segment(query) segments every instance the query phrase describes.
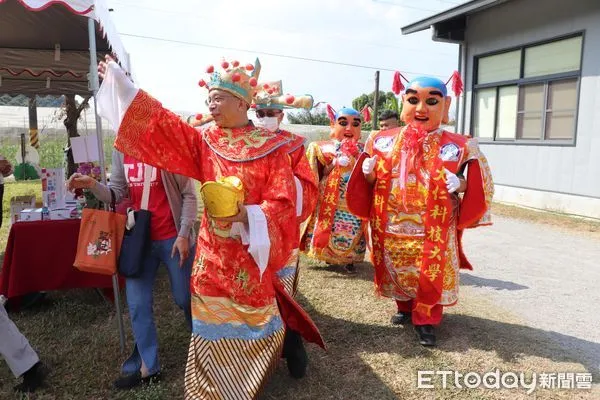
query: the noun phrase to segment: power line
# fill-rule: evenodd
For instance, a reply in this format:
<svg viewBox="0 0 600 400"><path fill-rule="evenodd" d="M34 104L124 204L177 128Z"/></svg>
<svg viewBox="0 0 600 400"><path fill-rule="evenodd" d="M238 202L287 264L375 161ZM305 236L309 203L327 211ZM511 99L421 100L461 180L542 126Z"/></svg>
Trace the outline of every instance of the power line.
<svg viewBox="0 0 600 400"><path fill-rule="evenodd" d="M453 2L445 0L434 0L440 2L440 3L444 3L453 5L457 6L455 5L460 5L465 3L465 1L459 2Z"/></svg>
<svg viewBox="0 0 600 400"><path fill-rule="evenodd" d="M179 13L175 11L169 10L159 9L150 7L142 6L138 6L132 3L122 2L118 0L114 0L110 3L126 6L134 7L138 9L144 9L171 13L188 15L190 14ZM440 10L433 10L425 8L418 7L412 6L407 6L389 1L377 0L371 0L376 3L381 3L390 4L407 8L421 11L432 12L437 12ZM457 3L442 0L433 0L439 2L453 4L459 4ZM202 16L201 18L209 20L214 20L210 17Z"/></svg>
<svg viewBox="0 0 600 400"><path fill-rule="evenodd" d="M405 4L392 1L380 0L372 0L373 2L378 3L387 4L399 7L417 10L437 13L441 11L441 10L428 9L417 7L405 5ZM433 0L442 3L449 4L455 6L456 6L462 3L459 3L442 0Z"/></svg>
<svg viewBox="0 0 600 400"><path fill-rule="evenodd" d="M145 10L163 14L176 15L188 19L200 19L215 22L214 18L194 13L186 13L152 7L140 6L115 0L111 3L122 6L134 8L137 10ZM282 32L294 34L304 34L307 32L300 30L295 30L278 28L262 24L254 24L246 22L237 24L253 28L266 29L278 32ZM361 43L375 47L390 48L399 49L405 51L418 51L421 49L415 48L410 48L382 43L375 43L357 39L353 39L352 43ZM336 40L340 37L325 34L320 36L326 36ZM389 3L384 1L372 0L375 2L385 3L400 6L399 4ZM438 54L451 55L453 54L443 52ZM421 9L419 10L437 12L434 10L429 10ZM409 8L418 9L414 7L407 7Z"/></svg>
<svg viewBox="0 0 600 400"><path fill-rule="evenodd" d="M416 10L430 12L436 13L440 11L439 10L427 9L411 6L409 6L390 1L380 0L372 0L373 2L383 4L387 4L399 7Z"/></svg>
<svg viewBox="0 0 600 400"><path fill-rule="evenodd" d="M348 63L306 57L294 56L276 53L223 46L180 40L169 39L157 37L124 33L119 32L119 35L137 38L173 43L210 48L234 51L238 51L247 53L258 54L276 57L312 62L344 66L367 69L384 71L395 72L396 69L387 68ZM420 73L409 71L402 71L403 73L420 75ZM439 75L431 75L445 79L446 77Z"/></svg>

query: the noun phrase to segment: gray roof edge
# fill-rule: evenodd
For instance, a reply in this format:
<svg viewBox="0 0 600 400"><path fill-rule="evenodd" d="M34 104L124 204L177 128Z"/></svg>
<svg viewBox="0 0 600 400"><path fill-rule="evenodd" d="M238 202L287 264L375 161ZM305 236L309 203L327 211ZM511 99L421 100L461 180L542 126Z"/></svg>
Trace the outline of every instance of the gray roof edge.
<svg viewBox="0 0 600 400"><path fill-rule="evenodd" d="M450 9L405 26L400 29L403 35L414 33L428 29L434 24L467 14L473 13L483 9L495 6L510 0L472 0L472 1L459 5Z"/></svg>

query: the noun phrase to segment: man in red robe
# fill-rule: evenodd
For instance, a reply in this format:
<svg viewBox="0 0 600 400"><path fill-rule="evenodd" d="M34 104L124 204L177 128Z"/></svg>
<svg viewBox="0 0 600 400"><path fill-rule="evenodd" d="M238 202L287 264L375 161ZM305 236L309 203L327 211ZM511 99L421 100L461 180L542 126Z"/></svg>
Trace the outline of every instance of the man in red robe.
<svg viewBox="0 0 600 400"><path fill-rule="evenodd" d="M294 134L286 130L280 129L280 125L283 121L285 109L293 108L310 109L314 103L311 95L297 96L283 94L281 81L260 83L255 92L252 106L255 110L258 126L291 140L282 149L288 153L293 171L296 188L296 227L298 235L297 245L293 249L292 254L285 267L278 271L278 275L284 287L289 294L294 296L296 292L299 278L299 259L300 229L302 222L306 221L315 209L318 195L318 188L316 180L311 171L305 152L305 138ZM288 369L292 377L299 378L305 375L307 363L307 355L300 335L292 329L287 329L284 341L283 356L287 361Z"/></svg>
<svg viewBox="0 0 600 400"><path fill-rule="evenodd" d="M458 301L459 268L471 268L462 251L461 239L464 229L490 224L490 206L493 194L493 183L487 162L474 139L444 130L440 125L447 122L451 98L447 93L446 85L437 78L419 77L410 82L402 95L403 106L401 118L408 126L380 131L370 138L365 147L366 156L361 156L350 180L347 198L349 209L356 214L369 220L373 247L372 258L375 269L375 283L378 294L395 299L398 311L392 318L392 323L400 325L412 322L422 346L434 346L436 342L434 327L441 322L443 307L453 305Z"/></svg>
<svg viewBox="0 0 600 400"><path fill-rule="evenodd" d="M207 67L208 81L200 80L199 85L209 89L208 107L215 124L208 124L199 132L164 107L147 93L137 88L111 58L99 65L100 75L104 80L98 94L99 113L110 121L118 132L115 148L143 162L174 173L194 178L219 195L212 198L206 189L205 203L191 280L193 330L185 378L185 399L231 398L255 400L281 355L286 325L299 332L308 340L324 345L317 329L307 316L281 285L277 272L284 267L298 239L296 229L290 229L289 221L296 219L296 190L288 154L283 148L291 139L250 125L247 116L260 70L260 63L242 65L237 61L223 61L219 67Z"/></svg>

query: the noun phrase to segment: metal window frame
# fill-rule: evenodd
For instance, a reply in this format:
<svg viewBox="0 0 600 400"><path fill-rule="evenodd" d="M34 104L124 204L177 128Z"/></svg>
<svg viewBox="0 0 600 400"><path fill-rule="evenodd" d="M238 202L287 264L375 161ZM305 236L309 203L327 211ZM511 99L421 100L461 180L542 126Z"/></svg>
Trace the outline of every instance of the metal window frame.
<svg viewBox="0 0 600 400"><path fill-rule="evenodd" d="M574 147L577 142L577 132L583 63L583 58L585 46L585 29L567 34L553 37L545 40L526 43L522 45L479 54L473 56L473 84L471 97L470 128L474 133L477 105L475 101L478 90L496 88L496 93L494 119L494 125L492 139L478 137L481 144L514 145L532 145ZM527 84L544 83L544 107L542 111L542 130L540 139L517 139L518 117L518 109L516 122L514 139L497 139L499 87L515 85L519 88ZM528 48L555 42L581 36L582 39L580 57L580 66L578 70L527 78L523 78L525 63L525 50ZM577 99L576 97L574 125L572 139L546 139L546 130L548 91L548 86L550 82L563 80L576 78ZM521 50L520 69L520 79L478 84L477 81L478 77L479 59L489 56L511 52L516 50Z"/></svg>

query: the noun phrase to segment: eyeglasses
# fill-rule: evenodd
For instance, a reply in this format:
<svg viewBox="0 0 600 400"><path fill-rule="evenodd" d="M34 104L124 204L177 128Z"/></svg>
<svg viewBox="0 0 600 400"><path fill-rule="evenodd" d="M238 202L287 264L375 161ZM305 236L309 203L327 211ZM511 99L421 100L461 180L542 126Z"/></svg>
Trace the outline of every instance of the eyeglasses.
<svg viewBox="0 0 600 400"><path fill-rule="evenodd" d="M225 100L228 98L235 98L235 97L231 95L219 94L211 98L209 96L209 98L205 100L205 103L208 107L211 103L215 103L220 104Z"/></svg>
<svg viewBox="0 0 600 400"><path fill-rule="evenodd" d="M256 114L259 118L269 117L273 117L277 116L282 112L279 110L258 110L257 109Z"/></svg>

